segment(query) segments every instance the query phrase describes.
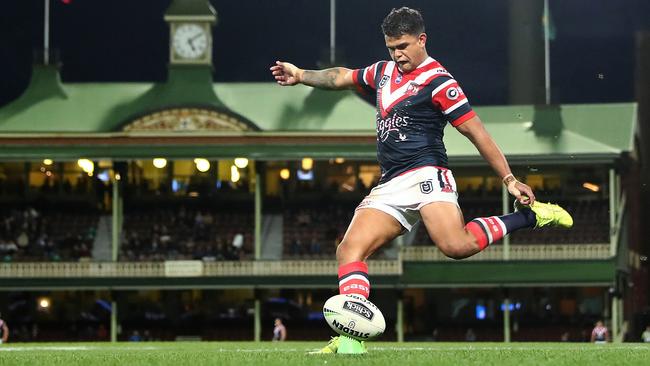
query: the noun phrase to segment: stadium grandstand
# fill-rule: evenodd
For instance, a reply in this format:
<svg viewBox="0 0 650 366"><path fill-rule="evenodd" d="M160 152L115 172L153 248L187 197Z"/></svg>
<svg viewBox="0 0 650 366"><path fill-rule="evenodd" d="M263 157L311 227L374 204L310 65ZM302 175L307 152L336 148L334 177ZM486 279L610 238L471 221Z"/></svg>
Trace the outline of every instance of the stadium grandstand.
<svg viewBox="0 0 650 366"><path fill-rule="evenodd" d="M328 92L303 86L282 89L272 82L213 81L214 58L225 57L210 37L217 18L211 3L201 0L171 0L163 18L170 31L169 64L163 82L62 82L60 63L36 59L28 85L22 94L0 107L0 310L11 329L11 341L125 341L136 337L147 340L271 340L274 318L283 318L291 339L326 340L332 334L323 322L322 303L337 292L335 251L359 202L381 178L376 159L375 107L353 91ZM646 155L641 120L649 102L539 103L533 98L523 103L477 105L473 107L506 155L516 176L535 190L539 200L559 203L575 217L573 230L524 230L502 239L483 252L459 262L448 258L438 250L423 227L417 227L374 254L368 261L373 283L372 300L386 316L385 341L464 341L471 330L480 341L587 341L594 323L603 318L618 343L642 332L649 321L645 192L640 188ZM466 222L475 217L513 212L511 196L467 139L447 126L445 141ZM207 50L190 62L174 48L174 31L189 21L208 33ZM638 47L646 62L650 56L647 34ZM638 93L650 93L646 84Z"/></svg>

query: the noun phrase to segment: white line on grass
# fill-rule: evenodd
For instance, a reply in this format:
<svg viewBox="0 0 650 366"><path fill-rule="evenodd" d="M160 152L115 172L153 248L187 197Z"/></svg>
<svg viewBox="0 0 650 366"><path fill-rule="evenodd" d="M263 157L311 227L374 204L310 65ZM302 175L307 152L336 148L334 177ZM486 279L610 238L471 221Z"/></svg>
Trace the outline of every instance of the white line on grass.
<svg viewBox="0 0 650 366"><path fill-rule="evenodd" d="M133 350L137 351L148 350L157 350L161 349L160 347L144 346L121 347L117 346L100 347L94 346L36 346L14 347L0 346L0 352L31 351L82 351L105 350Z"/></svg>

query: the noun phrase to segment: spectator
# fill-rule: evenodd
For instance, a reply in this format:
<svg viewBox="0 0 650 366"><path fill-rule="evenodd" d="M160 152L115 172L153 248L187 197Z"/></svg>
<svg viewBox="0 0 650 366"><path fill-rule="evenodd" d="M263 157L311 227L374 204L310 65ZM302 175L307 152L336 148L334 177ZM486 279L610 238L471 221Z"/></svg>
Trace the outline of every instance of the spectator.
<svg viewBox="0 0 650 366"><path fill-rule="evenodd" d="M320 242L316 233L312 233L310 245L310 253L314 255L320 255L321 253L321 246Z"/></svg>
<svg viewBox="0 0 650 366"><path fill-rule="evenodd" d="M24 231L22 231L18 236L16 239L17 246L24 250L25 249L26 249L29 243L29 238L26 232Z"/></svg>
<svg viewBox="0 0 650 366"><path fill-rule="evenodd" d="M96 332L97 338L99 340L107 340L108 338L108 332L106 328L103 324L100 324L97 330L97 334Z"/></svg>
<svg viewBox="0 0 650 366"><path fill-rule="evenodd" d="M644 343L650 343L650 325L648 325L645 330L642 334L641 338Z"/></svg>
<svg viewBox="0 0 650 366"><path fill-rule="evenodd" d="M311 217L309 213L305 210L301 210L297 216L296 220L299 226L306 227L310 225L311 223Z"/></svg>
<svg viewBox="0 0 650 366"><path fill-rule="evenodd" d="M472 342L476 341L477 337L472 328L469 328L466 333L465 336L465 341Z"/></svg>
<svg viewBox="0 0 650 366"><path fill-rule="evenodd" d="M132 342L138 342L142 341L142 339L137 330L134 330L129 338L129 341Z"/></svg>
<svg viewBox="0 0 650 366"><path fill-rule="evenodd" d="M281 319L280 318L276 318L274 322L273 339L273 341L285 341L286 339L287 331L286 333L286 328L283 324Z"/></svg>
<svg viewBox="0 0 650 366"><path fill-rule="evenodd" d="M295 256L302 254L303 250L302 246L302 242L300 238L296 235L295 234L291 242L291 254Z"/></svg>
<svg viewBox="0 0 650 366"><path fill-rule="evenodd" d="M599 321L597 321L593 330L592 331L591 335L590 342L595 343L606 343L610 341L610 335L608 329L600 319Z"/></svg>
<svg viewBox="0 0 650 366"><path fill-rule="evenodd" d="M9 329L6 323L3 319L0 318L0 344L5 343L7 342L9 335ZM0 315L1 317L1 313Z"/></svg>
<svg viewBox="0 0 650 366"><path fill-rule="evenodd" d="M562 332L561 339L560 337L561 342L569 342L570 340L570 333L568 332L564 332L563 334Z"/></svg>

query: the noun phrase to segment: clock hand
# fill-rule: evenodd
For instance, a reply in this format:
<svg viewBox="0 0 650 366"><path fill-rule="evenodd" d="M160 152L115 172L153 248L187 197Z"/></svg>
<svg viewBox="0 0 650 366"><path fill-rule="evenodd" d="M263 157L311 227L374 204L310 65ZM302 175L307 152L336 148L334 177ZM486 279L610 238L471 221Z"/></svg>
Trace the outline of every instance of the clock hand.
<svg viewBox="0 0 650 366"><path fill-rule="evenodd" d="M204 35L202 34L204 33L200 32L189 38L190 42L192 40L194 40Z"/></svg>
<svg viewBox="0 0 650 366"><path fill-rule="evenodd" d="M193 39L191 38L188 39L188 43L194 52L195 50L196 52L196 49L193 43Z"/></svg>

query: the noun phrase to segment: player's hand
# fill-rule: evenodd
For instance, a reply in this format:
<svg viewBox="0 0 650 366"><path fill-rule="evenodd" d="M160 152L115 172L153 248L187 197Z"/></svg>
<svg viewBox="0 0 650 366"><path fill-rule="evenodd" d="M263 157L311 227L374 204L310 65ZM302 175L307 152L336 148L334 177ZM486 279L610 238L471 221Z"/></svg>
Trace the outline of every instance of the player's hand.
<svg viewBox="0 0 650 366"><path fill-rule="evenodd" d="M514 184L508 185L508 190L521 204L528 205L532 204L535 200L535 196L531 188L527 185L519 181L515 181Z"/></svg>
<svg viewBox="0 0 650 366"><path fill-rule="evenodd" d="M275 79L277 83L283 86L290 86L295 85L299 83L300 74L302 70L297 67L291 63L285 62L276 61L276 64L270 68L270 70Z"/></svg>

